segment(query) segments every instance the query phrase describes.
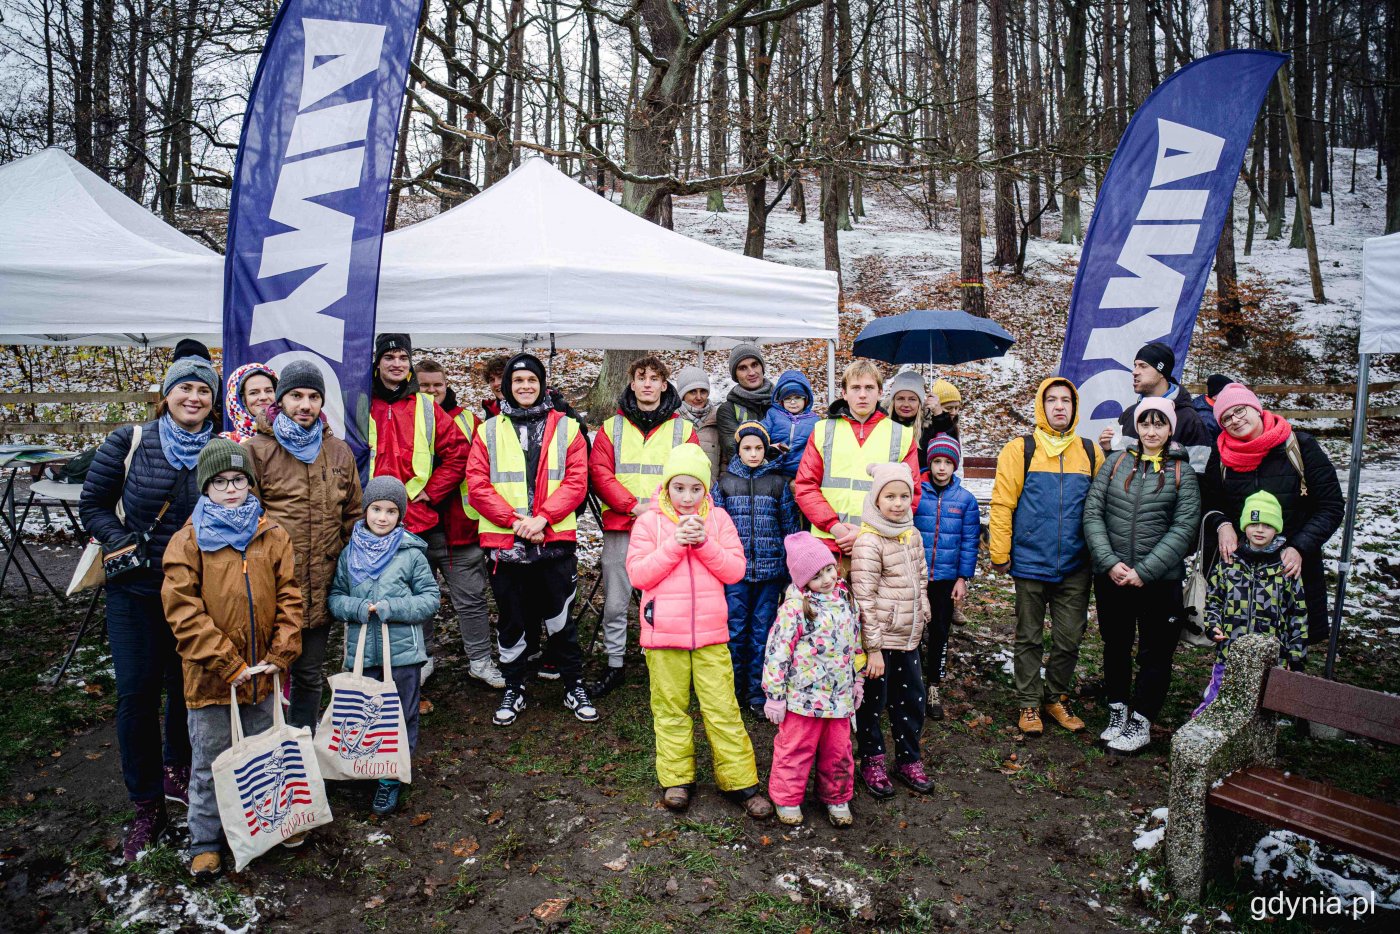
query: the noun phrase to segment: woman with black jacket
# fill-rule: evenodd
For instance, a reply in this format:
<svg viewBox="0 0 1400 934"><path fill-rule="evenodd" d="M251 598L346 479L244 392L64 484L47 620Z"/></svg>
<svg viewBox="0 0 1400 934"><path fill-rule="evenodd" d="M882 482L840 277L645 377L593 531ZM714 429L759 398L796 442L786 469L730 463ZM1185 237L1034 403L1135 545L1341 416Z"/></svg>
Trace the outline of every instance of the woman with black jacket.
<svg viewBox="0 0 1400 934"><path fill-rule="evenodd" d="M117 729L123 776L135 813L124 843L124 855L129 862L161 835L168 824L164 798L186 802L191 753L183 691L181 662L162 606L163 556L170 538L186 523L197 501L196 469L198 454L213 434L212 409L219 378L209 360L190 356L172 363L162 382L163 397L156 419L141 425L138 441L131 426L117 430L99 447L85 480L79 508L84 526L108 554L135 542L138 566L107 579L107 623L117 687ZM161 729L161 693L165 694L164 738Z"/></svg>

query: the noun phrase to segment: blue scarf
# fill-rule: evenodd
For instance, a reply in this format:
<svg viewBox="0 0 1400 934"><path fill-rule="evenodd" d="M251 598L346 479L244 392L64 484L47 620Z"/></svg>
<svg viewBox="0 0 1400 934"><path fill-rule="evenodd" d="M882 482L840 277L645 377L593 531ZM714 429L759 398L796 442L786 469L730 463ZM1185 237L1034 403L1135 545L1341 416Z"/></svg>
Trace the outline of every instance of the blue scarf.
<svg viewBox="0 0 1400 934"><path fill-rule="evenodd" d="M227 507L216 504L203 494L197 502L192 514L192 520L199 549L206 552L214 552L228 546L241 553L245 552L258 527L263 511L262 505L256 497L250 494L242 505L235 507Z"/></svg>
<svg viewBox="0 0 1400 934"><path fill-rule="evenodd" d="M386 568L399 548L405 530L402 524L386 535L379 536L370 531L362 520L356 523L346 549L348 571L352 587L365 580L377 578Z"/></svg>
<svg viewBox="0 0 1400 934"><path fill-rule="evenodd" d="M196 469L199 454L212 437L212 423L206 420L200 432L192 433L178 426L169 414L164 414L158 421L159 435L163 453L169 464L176 469Z"/></svg>
<svg viewBox="0 0 1400 934"><path fill-rule="evenodd" d="M324 435L322 423L318 420L309 428L304 428L283 412L279 412L273 423L273 430L276 438L283 447L297 459L303 463L310 464L315 461L321 449Z"/></svg>

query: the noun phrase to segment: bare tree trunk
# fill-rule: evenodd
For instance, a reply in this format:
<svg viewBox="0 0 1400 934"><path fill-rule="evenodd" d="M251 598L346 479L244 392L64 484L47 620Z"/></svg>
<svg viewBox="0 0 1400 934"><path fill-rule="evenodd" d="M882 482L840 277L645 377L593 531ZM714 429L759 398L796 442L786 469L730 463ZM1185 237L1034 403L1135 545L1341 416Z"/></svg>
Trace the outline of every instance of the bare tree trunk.
<svg viewBox="0 0 1400 934"><path fill-rule="evenodd" d="M1234 238L1233 189L1227 195L1226 219L1217 246L1215 265L1217 284L1217 313L1226 326L1227 343L1236 348L1243 344L1245 333L1238 320L1240 308ZM1210 52L1222 51L1226 46L1226 31L1231 13L1228 0L1207 0L1208 37L1207 48Z"/></svg>
<svg viewBox="0 0 1400 934"><path fill-rule="evenodd" d="M977 72L978 0L960 0L959 68L958 73L958 111L959 167L957 183L961 238L962 310L975 315L986 316L986 298L983 280L981 232L982 224L979 172L977 165L979 127Z"/></svg>
<svg viewBox="0 0 1400 934"><path fill-rule="evenodd" d="M1385 233L1400 232L1400 43L1392 39L1388 44L1386 70L1387 82L1385 126L1382 150L1387 175ZM1400 30L1400 0L1388 0L1388 34L1394 37Z"/></svg>
<svg viewBox="0 0 1400 934"><path fill-rule="evenodd" d="M1083 242L1083 226L1080 208L1080 194L1084 181L1084 150L1089 142L1085 85L1087 50L1087 21L1089 0L1060 0L1065 19L1064 38L1064 66L1065 103L1060 135L1070 152L1062 157L1064 176L1062 182L1062 228L1059 242L1066 244Z"/></svg>
<svg viewBox="0 0 1400 934"><path fill-rule="evenodd" d="M1131 98L1130 105L1134 111L1141 105L1151 91L1152 65L1155 54L1155 33L1148 18L1147 0L1128 0L1129 28L1129 81Z"/></svg>
<svg viewBox="0 0 1400 934"><path fill-rule="evenodd" d="M708 171L711 176L723 175L728 161L729 95L728 73L729 61L729 34L727 30L715 42L711 65L708 140ZM723 189L713 189L707 196L707 210L714 212L726 212ZM729 9L728 0L717 0L716 16L723 16Z"/></svg>
<svg viewBox="0 0 1400 934"><path fill-rule="evenodd" d="M1012 168L1009 164L1012 148L1006 4L1009 0L989 0L992 58L992 108L993 154L998 161L994 173L994 214L996 247L991 264L999 268L1015 263L1017 254L1015 214L1013 204L1015 196Z"/></svg>

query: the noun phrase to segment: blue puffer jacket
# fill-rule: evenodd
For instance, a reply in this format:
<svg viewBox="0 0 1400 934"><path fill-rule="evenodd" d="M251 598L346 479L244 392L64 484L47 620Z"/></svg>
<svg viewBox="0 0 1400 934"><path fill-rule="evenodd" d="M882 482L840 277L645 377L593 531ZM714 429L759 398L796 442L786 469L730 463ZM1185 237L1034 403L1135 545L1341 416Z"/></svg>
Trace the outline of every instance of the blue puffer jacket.
<svg viewBox="0 0 1400 934"><path fill-rule="evenodd" d="M440 604L440 591L427 557L427 545L421 538L405 530L397 552L379 577L351 586L348 566L350 549L342 551L327 603L333 618L347 622L344 668L352 669L361 625L369 621L364 662L366 668L381 665L381 621L389 624L390 666L405 666L425 662L428 658L422 625L433 616ZM369 603L376 603L376 612L371 620L368 610Z"/></svg>
<svg viewBox="0 0 1400 934"><path fill-rule="evenodd" d="M186 524L199 497L195 470L177 470L164 457L157 421L142 424L142 434L123 487L124 462L131 445L133 427L120 428L110 434L96 452L86 476L79 503L80 518L88 533L106 548L117 547L130 532L151 532L147 550L151 566L121 578L131 584L145 583L158 586L163 577L163 558L165 549L172 536ZM152 522L173 491L170 505L153 529ZM125 526L115 511L119 496L126 515Z"/></svg>
<svg viewBox="0 0 1400 934"><path fill-rule="evenodd" d="M791 478L795 476L814 426L821 419L813 409L814 394L809 381L801 372L794 370L783 371L777 380L772 397L772 404L763 420L763 425L768 432L772 444L786 444L790 450L774 459L774 470ZM781 404L781 398L792 393L795 389L803 393L807 401L806 408L799 414L795 415L785 410Z"/></svg>
<svg viewBox="0 0 1400 934"><path fill-rule="evenodd" d="M960 577L971 579L975 574L980 535L980 511L975 496L962 486L957 475L952 476L948 484L940 489L924 474L921 499L914 516L914 524L922 537L930 571L929 580L953 580Z"/></svg>
<svg viewBox="0 0 1400 934"><path fill-rule="evenodd" d="M774 462L766 462L755 469L744 466L737 455L732 458L726 472L711 491L715 505L725 510L733 521L745 549L746 567L745 580L754 582L778 579L786 574L784 537L800 530L800 515L787 478L776 471Z"/></svg>

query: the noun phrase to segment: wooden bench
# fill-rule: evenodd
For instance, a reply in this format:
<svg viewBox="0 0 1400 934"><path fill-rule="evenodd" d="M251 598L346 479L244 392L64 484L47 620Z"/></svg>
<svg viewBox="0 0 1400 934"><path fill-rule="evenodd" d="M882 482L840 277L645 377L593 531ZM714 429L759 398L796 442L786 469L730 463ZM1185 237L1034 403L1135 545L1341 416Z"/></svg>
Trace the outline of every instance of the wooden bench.
<svg viewBox="0 0 1400 934"><path fill-rule="evenodd" d="M985 457L969 456L962 459L962 472L964 477L972 479L995 479L997 459L993 457Z"/></svg>
<svg viewBox="0 0 1400 934"><path fill-rule="evenodd" d="M1282 828L1393 868L1400 868L1400 808L1294 775L1277 767L1277 717L1285 716L1333 727L1359 737L1400 746L1400 697L1277 668L1277 642L1267 636L1242 637L1232 649L1219 699L1198 718L1180 729L1173 740L1171 794L1167 838L1168 869L1178 896L1199 899L1205 880L1229 865L1241 847L1251 846L1265 829Z"/></svg>

